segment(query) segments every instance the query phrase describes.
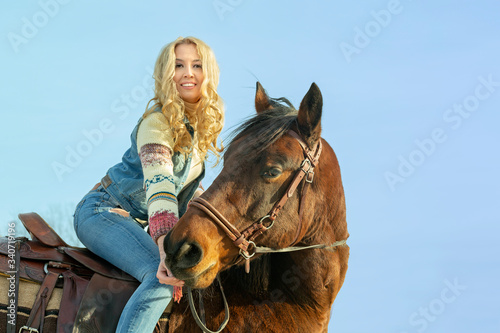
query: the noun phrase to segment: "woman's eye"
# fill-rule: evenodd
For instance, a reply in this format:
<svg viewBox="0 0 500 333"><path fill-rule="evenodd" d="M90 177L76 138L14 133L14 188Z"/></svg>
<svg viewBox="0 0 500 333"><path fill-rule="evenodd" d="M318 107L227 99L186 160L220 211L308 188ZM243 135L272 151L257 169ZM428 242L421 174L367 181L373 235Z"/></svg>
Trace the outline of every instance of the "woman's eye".
<svg viewBox="0 0 500 333"><path fill-rule="evenodd" d="M184 65L180 64L177 64L176 63L175 68L180 68Z"/></svg>
<svg viewBox="0 0 500 333"><path fill-rule="evenodd" d="M197 64L192 67L196 68L202 68L202 65L201 64Z"/></svg>
<svg viewBox="0 0 500 333"><path fill-rule="evenodd" d="M262 177L270 179L278 177L282 173L281 169L277 168L270 168L262 173Z"/></svg>

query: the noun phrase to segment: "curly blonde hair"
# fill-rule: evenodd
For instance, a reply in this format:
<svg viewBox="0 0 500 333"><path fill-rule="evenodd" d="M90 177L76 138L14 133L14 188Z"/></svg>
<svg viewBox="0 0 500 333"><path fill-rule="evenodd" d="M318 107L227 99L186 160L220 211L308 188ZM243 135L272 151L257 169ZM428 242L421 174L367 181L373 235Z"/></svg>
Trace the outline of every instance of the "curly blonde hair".
<svg viewBox="0 0 500 333"><path fill-rule="evenodd" d="M202 158L206 160L209 149L219 160L219 153L223 151L222 142L219 148L216 140L222 130L224 117L223 101L216 91L219 81L219 68L213 52L209 46L202 41L194 37L180 37L168 44L161 50L156 62L153 76L155 83L154 91L155 97L150 100L143 117L145 117L159 107L168 120L172 129L174 145L173 152L191 153L193 149L193 141L184 121L185 116L193 128L198 141L198 148ZM173 78L175 74L175 47L182 44L194 44L200 57L204 78L201 87L201 96L199 108L204 111L191 114L186 111L183 99L180 96ZM153 106L149 108L150 102L154 102Z"/></svg>

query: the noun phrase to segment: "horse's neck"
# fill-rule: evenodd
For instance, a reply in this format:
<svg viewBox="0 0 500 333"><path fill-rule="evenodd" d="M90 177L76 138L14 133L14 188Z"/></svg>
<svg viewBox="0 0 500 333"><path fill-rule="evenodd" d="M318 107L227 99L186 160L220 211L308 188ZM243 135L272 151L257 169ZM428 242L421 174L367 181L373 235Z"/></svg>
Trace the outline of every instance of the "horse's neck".
<svg viewBox="0 0 500 333"><path fill-rule="evenodd" d="M321 249L293 252L289 254L290 261L284 269L293 271L296 278L300 278L300 287L290 293L291 297L299 300L303 303L307 303L320 310L329 310L343 282L347 267L348 247L341 247L331 250ZM322 244L329 245L341 240L346 240L349 235L347 230L345 201L342 185L339 183L336 199L331 201L329 205L313 204L315 209L309 210L314 213L309 216L309 228L301 242L296 245L303 246Z"/></svg>
<svg viewBox="0 0 500 333"><path fill-rule="evenodd" d="M282 288L291 301L314 308L322 309L331 306L333 300L327 290L325 289L332 281L333 260L332 253L324 253L324 250L305 250L305 251L289 254L289 258L280 260L287 265L282 268L282 274L277 274Z"/></svg>

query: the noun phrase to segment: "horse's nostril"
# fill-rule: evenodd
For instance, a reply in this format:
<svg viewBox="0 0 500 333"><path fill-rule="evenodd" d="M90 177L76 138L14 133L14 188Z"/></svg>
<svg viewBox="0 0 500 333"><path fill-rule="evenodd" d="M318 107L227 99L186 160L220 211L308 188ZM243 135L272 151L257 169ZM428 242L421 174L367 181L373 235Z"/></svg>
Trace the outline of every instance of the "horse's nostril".
<svg viewBox="0 0 500 333"><path fill-rule="evenodd" d="M199 244L195 242L194 243L184 242L180 247L176 255L176 259L177 267L182 268L189 268L194 266L198 264L201 260L203 255L203 251Z"/></svg>

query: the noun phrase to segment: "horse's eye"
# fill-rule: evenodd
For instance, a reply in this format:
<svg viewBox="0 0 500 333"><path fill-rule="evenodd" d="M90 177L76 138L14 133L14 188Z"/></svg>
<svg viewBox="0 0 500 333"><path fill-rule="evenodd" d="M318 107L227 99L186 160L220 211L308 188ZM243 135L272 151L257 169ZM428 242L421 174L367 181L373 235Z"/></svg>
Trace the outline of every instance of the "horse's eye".
<svg viewBox="0 0 500 333"><path fill-rule="evenodd" d="M262 174L263 177L269 179L275 178L281 175L282 171L280 168L275 167L271 167L271 168L265 170Z"/></svg>

